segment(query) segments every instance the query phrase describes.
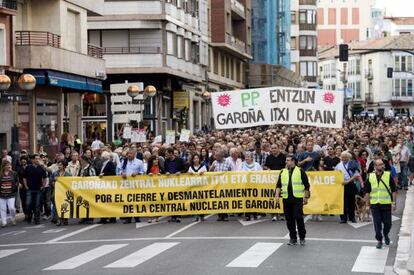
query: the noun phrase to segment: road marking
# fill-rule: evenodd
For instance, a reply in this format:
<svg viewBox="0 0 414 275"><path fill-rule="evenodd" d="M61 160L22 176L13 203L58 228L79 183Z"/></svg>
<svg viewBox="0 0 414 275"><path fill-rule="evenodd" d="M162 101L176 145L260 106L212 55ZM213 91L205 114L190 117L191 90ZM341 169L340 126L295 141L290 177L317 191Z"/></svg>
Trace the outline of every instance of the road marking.
<svg viewBox="0 0 414 275"><path fill-rule="evenodd" d="M166 239L165 237L149 237L145 238L133 238L111 239L80 240L69 241L53 242L42 242L22 243L4 244L0 244L0 247L12 247L27 246L50 245L75 244L84 243L95 243L116 242L139 241L162 241ZM281 237L269 236L226 236L222 237L218 236L195 236L191 237L172 237L167 240L234 240L278 240L283 241L287 238L280 236ZM359 239L346 239L324 238L306 238L307 241L330 242L360 243L369 244L376 244L377 241L370 239L371 240Z"/></svg>
<svg viewBox="0 0 414 275"><path fill-rule="evenodd" d="M5 233L1 234L0 236L6 236L11 235L16 236L24 233L28 231L24 230L21 230L19 231L12 231Z"/></svg>
<svg viewBox="0 0 414 275"><path fill-rule="evenodd" d="M3 258L17 253L23 251L27 249L28 248L24 248L22 249L10 249L0 250L0 258Z"/></svg>
<svg viewBox="0 0 414 275"><path fill-rule="evenodd" d="M136 229L137 229L153 225L158 224L166 223L165 221L161 221L166 218L168 217L164 216L159 218L159 222L157 222L156 223L155 218L153 218L152 223L144 222L140 222L138 223L137 221L136 225Z"/></svg>
<svg viewBox="0 0 414 275"><path fill-rule="evenodd" d="M24 229L36 229L43 228L46 226L43 224L39 225L32 226L24 227Z"/></svg>
<svg viewBox="0 0 414 275"><path fill-rule="evenodd" d="M76 268L80 266L112 252L128 245L129 244L118 244L114 245L103 245L76 256L68 259L52 266L48 267L42 270L67 270Z"/></svg>
<svg viewBox="0 0 414 275"><path fill-rule="evenodd" d="M384 273L385 266L388 254L389 249L386 247L382 249L378 249L372 246L362 246L359 254L356 260L352 269L352 272L359 272L380 273Z"/></svg>
<svg viewBox="0 0 414 275"><path fill-rule="evenodd" d="M400 218L396 216L392 215L392 221L396 221L401 219Z"/></svg>
<svg viewBox="0 0 414 275"><path fill-rule="evenodd" d="M62 236L51 240L47 241L47 243L52 243L57 242L61 240L65 239L78 234L97 227L103 225L101 224L94 224L75 231Z"/></svg>
<svg viewBox="0 0 414 275"><path fill-rule="evenodd" d="M348 222L348 225L352 226L353 228L358 229L367 225L369 225L373 223L371 222L360 222L356 223Z"/></svg>
<svg viewBox="0 0 414 275"><path fill-rule="evenodd" d="M64 228L59 228L57 229L51 229L41 232L45 234L52 233L57 233L67 230Z"/></svg>
<svg viewBox="0 0 414 275"><path fill-rule="evenodd" d="M201 222L199 221L195 222L194 222L174 232L165 237L165 239L168 239L186 230L199 223ZM205 217L205 219L207 219L212 216L214 215L212 214Z"/></svg>
<svg viewBox="0 0 414 275"><path fill-rule="evenodd" d="M104 267L106 268L132 268L137 266L145 262L163 252L179 244L179 242L175 242L171 243L154 243L135 252L115 262Z"/></svg>
<svg viewBox="0 0 414 275"><path fill-rule="evenodd" d="M238 219L238 220L243 226L247 226L263 222L268 221L270 220L268 219L262 219L254 220L246 221L242 219Z"/></svg>
<svg viewBox="0 0 414 275"><path fill-rule="evenodd" d="M268 243L258 242L251 247L227 265L226 267L257 267L264 261L280 247L283 243Z"/></svg>

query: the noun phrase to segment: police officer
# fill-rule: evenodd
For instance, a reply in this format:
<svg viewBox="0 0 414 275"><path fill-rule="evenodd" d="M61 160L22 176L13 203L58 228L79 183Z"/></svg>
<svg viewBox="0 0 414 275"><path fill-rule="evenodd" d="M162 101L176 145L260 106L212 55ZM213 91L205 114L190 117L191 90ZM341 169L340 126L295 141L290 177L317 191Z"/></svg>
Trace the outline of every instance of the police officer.
<svg viewBox="0 0 414 275"><path fill-rule="evenodd" d="M389 171L385 171L385 166L383 162L379 157L374 162L375 172L369 174L368 180L365 186L365 191L366 193L365 198L369 206L370 204L371 211L373 218L375 233L375 237L378 242L376 248L381 250L382 246L382 242L383 236L386 245L390 245L390 239L388 235L390 231L392 223L391 210L396 211L396 191L397 191L395 183Z"/></svg>
<svg viewBox="0 0 414 275"><path fill-rule="evenodd" d="M297 225L301 245L305 245L305 239L306 233L303 215L303 205L306 205L310 196L308 177L304 171L296 165L297 159L292 155L288 155L286 158L286 168L281 170L276 189L276 202L279 203L282 196L283 200L283 207L289 232L290 238L288 245L297 245L297 238L296 223Z"/></svg>

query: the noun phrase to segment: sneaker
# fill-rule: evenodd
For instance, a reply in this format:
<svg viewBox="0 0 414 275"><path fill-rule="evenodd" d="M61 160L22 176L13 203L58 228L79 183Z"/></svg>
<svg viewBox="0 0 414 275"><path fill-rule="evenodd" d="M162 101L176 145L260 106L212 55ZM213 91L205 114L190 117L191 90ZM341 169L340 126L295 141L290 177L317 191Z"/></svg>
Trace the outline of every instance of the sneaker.
<svg viewBox="0 0 414 275"><path fill-rule="evenodd" d="M1 228L5 228L6 226L6 224L2 224L1 227Z"/></svg>
<svg viewBox="0 0 414 275"><path fill-rule="evenodd" d="M305 239L300 239L300 245L303 246L307 243L306 242Z"/></svg>
<svg viewBox="0 0 414 275"><path fill-rule="evenodd" d="M273 222L277 221L277 217L275 216L273 216L272 219Z"/></svg>
<svg viewBox="0 0 414 275"><path fill-rule="evenodd" d="M292 246L298 245L297 244L297 240L295 239L290 239L288 243L287 244L287 245Z"/></svg>
<svg viewBox="0 0 414 275"><path fill-rule="evenodd" d="M13 218L12 221L13 226L17 226L16 225L17 221L16 223L16 218Z"/></svg>
<svg viewBox="0 0 414 275"><path fill-rule="evenodd" d="M321 215L317 215L316 220L319 222L323 221L322 216Z"/></svg>
<svg viewBox="0 0 414 275"><path fill-rule="evenodd" d="M388 236L384 236L385 244L386 245L390 245L390 238Z"/></svg>
<svg viewBox="0 0 414 275"><path fill-rule="evenodd" d="M378 241L377 245L376 246L377 249L381 249L382 247L382 241Z"/></svg>

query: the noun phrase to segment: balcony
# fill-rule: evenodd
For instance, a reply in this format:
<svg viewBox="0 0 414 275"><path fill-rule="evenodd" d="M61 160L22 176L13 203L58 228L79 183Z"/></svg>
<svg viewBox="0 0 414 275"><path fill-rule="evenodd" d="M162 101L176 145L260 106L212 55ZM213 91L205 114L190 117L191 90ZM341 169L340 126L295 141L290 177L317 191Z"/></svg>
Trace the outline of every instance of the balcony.
<svg viewBox="0 0 414 275"><path fill-rule="evenodd" d="M316 6L317 4L317 0L299 0L299 5L311 5Z"/></svg>
<svg viewBox="0 0 414 275"><path fill-rule="evenodd" d="M237 16L233 17L233 18L237 20L244 20L245 18L245 9L244 5L237 0L231 0L231 9L233 13Z"/></svg>
<svg viewBox="0 0 414 275"><path fill-rule="evenodd" d="M38 31L16 31L16 46L49 46L57 48L61 48L61 36L59 35L48 32Z"/></svg>
<svg viewBox="0 0 414 275"><path fill-rule="evenodd" d="M15 0L0 0L0 14L4 14L15 15L17 14L17 1Z"/></svg>
<svg viewBox="0 0 414 275"><path fill-rule="evenodd" d="M103 48L103 53L106 54L160 54L161 52L161 48L159 47L107 47Z"/></svg>
<svg viewBox="0 0 414 275"><path fill-rule="evenodd" d="M312 83L316 83L317 81L317 76L303 76L304 81Z"/></svg>
<svg viewBox="0 0 414 275"><path fill-rule="evenodd" d="M303 57L308 56L312 56L316 57L317 55L317 50L315 49L301 49L300 52L300 56Z"/></svg>
<svg viewBox="0 0 414 275"><path fill-rule="evenodd" d="M316 31L317 29L317 25L315 24L300 23L299 26L299 31Z"/></svg>
<svg viewBox="0 0 414 275"><path fill-rule="evenodd" d="M99 47L91 45L88 46L88 55L81 53L61 48L61 39L60 35L54 34L49 32L35 31L15 31L16 41L16 67L20 68L35 69L48 69L96 78L99 73L105 72L105 62L102 58L103 54L101 49Z"/></svg>

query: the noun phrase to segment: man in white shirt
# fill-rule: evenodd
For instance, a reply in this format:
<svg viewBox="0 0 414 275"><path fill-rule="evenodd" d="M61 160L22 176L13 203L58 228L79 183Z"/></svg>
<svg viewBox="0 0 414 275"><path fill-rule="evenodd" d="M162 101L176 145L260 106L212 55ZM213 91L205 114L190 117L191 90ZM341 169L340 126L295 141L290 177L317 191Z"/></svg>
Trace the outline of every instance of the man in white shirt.
<svg viewBox="0 0 414 275"><path fill-rule="evenodd" d="M94 151L100 149L101 141L99 139L95 139L92 143L91 145L91 149Z"/></svg>
<svg viewBox="0 0 414 275"><path fill-rule="evenodd" d="M238 149L236 148L231 148L230 151L230 156L226 159L231 163L232 171L241 171L242 169L242 164L243 162L240 157L240 153Z"/></svg>
<svg viewBox="0 0 414 275"><path fill-rule="evenodd" d="M403 138L398 138L397 141L398 145L396 146L397 148L397 159L399 159L399 162L401 171L399 175L399 187L400 189L404 188L404 190L408 190L408 162L410 158L411 154L409 148L405 145L404 140Z"/></svg>
<svg viewBox="0 0 414 275"><path fill-rule="evenodd" d="M121 163L121 167L118 167L118 174L122 176L123 179L126 179L128 175L129 176L135 177L137 175L145 174L143 162L135 157L136 153L137 152L133 149L129 149L127 155L127 159L124 159ZM124 219L124 224L128 224L131 223L132 219L133 218L129 217ZM141 221L139 217L134 217L134 218L136 222L140 222Z"/></svg>

